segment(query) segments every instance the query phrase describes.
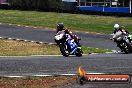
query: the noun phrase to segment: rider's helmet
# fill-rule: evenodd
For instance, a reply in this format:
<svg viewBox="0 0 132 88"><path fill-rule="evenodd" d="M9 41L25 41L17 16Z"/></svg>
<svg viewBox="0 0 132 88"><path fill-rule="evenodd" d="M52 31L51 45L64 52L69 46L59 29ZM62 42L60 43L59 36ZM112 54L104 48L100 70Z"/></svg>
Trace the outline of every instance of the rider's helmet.
<svg viewBox="0 0 132 88"><path fill-rule="evenodd" d="M57 26L57 32L60 31L64 30L64 24L62 23L58 23Z"/></svg>
<svg viewBox="0 0 132 88"><path fill-rule="evenodd" d="M120 25L119 24L115 24L114 27L114 29L119 29L120 27Z"/></svg>

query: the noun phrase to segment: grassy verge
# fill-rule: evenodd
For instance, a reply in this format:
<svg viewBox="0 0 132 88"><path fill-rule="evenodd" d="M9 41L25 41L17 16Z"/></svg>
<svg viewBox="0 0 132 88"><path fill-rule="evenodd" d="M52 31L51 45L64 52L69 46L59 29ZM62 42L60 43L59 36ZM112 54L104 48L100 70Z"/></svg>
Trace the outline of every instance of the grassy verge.
<svg viewBox="0 0 132 88"><path fill-rule="evenodd" d="M111 33L113 29L113 25L116 23L118 23L127 27L130 32L132 32L132 18L130 17L113 17L107 16L89 15L75 14L61 13L49 12L45 12L27 11L9 10L0 10L0 22L5 23L21 24L24 25L41 26L49 27L51 28L55 28L57 22L64 22L67 27L74 30L83 31L93 32L104 33Z"/></svg>
<svg viewBox="0 0 132 88"><path fill-rule="evenodd" d="M96 53L100 53L111 52L111 50L107 49L96 48L88 47L83 47L85 46L82 47L84 54Z"/></svg>
<svg viewBox="0 0 132 88"><path fill-rule="evenodd" d="M61 54L58 46L54 45L43 44L39 44L28 42L19 41L7 40L0 40L0 56L22 56L37 55L59 55ZM95 52L96 53L101 53L111 51L109 50L101 49L91 48L83 47L84 53L86 54Z"/></svg>
<svg viewBox="0 0 132 88"><path fill-rule="evenodd" d="M57 87L62 86L68 83L75 82L76 78L76 77L65 76L62 76L58 77L33 77L19 78L1 78L0 81L0 88L59 88Z"/></svg>
<svg viewBox="0 0 132 88"><path fill-rule="evenodd" d="M0 40L0 56L22 56L37 55L52 55L56 54L54 55L60 54L59 49L56 45L39 44L28 42L19 41L7 40Z"/></svg>

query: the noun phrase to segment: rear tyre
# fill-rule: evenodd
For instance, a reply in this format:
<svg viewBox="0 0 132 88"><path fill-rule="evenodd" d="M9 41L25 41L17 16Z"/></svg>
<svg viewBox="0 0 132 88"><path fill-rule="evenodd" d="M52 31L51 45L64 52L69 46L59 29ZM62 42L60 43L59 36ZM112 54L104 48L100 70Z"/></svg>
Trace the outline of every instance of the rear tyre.
<svg viewBox="0 0 132 88"><path fill-rule="evenodd" d="M69 55L69 51L65 49L67 48L63 45L61 44L59 45L60 49L60 50L63 56L68 57Z"/></svg>

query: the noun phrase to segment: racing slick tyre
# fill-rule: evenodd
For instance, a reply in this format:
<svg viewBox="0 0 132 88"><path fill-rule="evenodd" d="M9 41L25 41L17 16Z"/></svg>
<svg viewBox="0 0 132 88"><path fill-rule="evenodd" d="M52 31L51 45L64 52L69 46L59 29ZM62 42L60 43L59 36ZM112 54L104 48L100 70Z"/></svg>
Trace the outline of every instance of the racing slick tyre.
<svg viewBox="0 0 132 88"><path fill-rule="evenodd" d="M62 44L59 45L60 49L60 50L63 56L68 57L69 55L69 51L65 49L67 48Z"/></svg>
<svg viewBox="0 0 132 88"><path fill-rule="evenodd" d="M126 49L124 50L125 54L129 54L130 53L128 49Z"/></svg>
<svg viewBox="0 0 132 88"><path fill-rule="evenodd" d="M124 43L124 45L123 49L126 54L129 54L130 53L129 48L128 46L130 46L126 43Z"/></svg>
<svg viewBox="0 0 132 88"><path fill-rule="evenodd" d="M76 56L81 57L83 53L82 49L78 48L77 51Z"/></svg>

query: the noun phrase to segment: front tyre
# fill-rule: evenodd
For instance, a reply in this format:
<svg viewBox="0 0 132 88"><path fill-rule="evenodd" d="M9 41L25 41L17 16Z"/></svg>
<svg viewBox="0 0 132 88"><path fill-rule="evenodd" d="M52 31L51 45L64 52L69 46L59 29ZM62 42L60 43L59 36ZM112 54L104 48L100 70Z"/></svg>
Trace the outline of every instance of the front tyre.
<svg viewBox="0 0 132 88"><path fill-rule="evenodd" d="M129 48L127 43L124 43L123 48L124 52L127 54L129 54L130 53Z"/></svg>
<svg viewBox="0 0 132 88"><path fill-rule="evenodd" d="M129 54L130 53L128 49L124 49L125 54Z"/></svg>
<svg viewBox="0 0 132 88"><path fill-rule="evenodd" d="M69 52L63 44L61 44L59 45L60 49L60 50L63 56L68 57L69 56Z"/></svg>
<svg viewBox="0 0 132 88"><path fill-rule="evenodd" d="M83 53L83 52L81 48L78 48L77 51L76 56L81 57Z"/></svg>

